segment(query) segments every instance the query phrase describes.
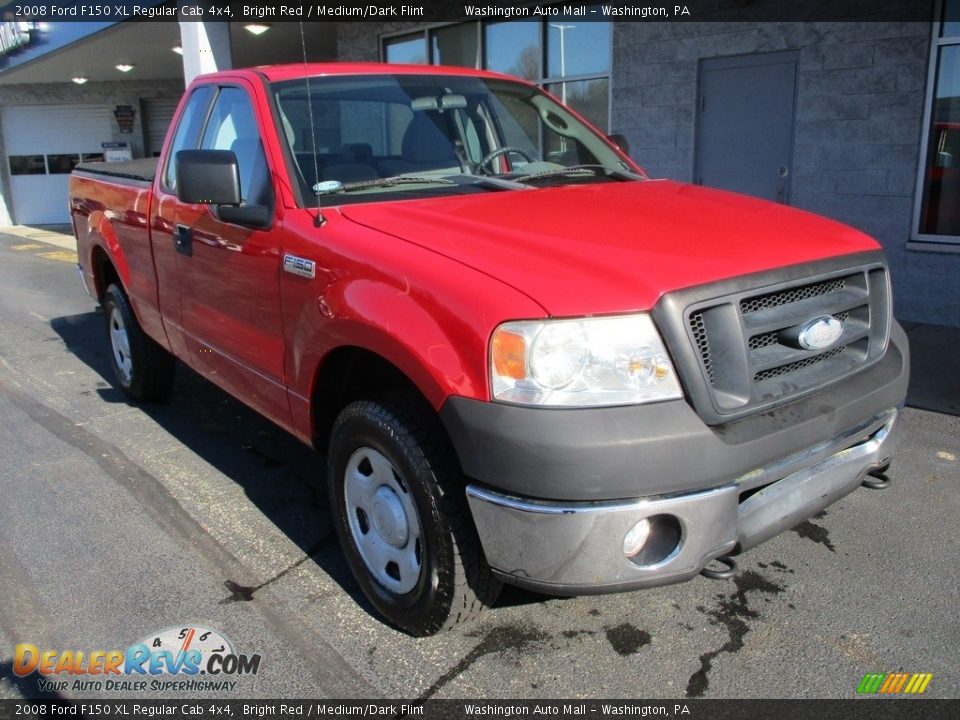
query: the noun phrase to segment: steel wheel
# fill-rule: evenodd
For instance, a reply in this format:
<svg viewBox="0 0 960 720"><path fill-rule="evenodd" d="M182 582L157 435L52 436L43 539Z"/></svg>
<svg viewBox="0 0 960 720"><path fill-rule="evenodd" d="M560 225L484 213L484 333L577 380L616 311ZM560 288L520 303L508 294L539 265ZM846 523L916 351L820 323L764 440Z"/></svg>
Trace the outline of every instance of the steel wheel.
<svg viewBox="0 0 960 720"><path fill-rule="evenodd" d="M371 575L386 588L397 594L405 594L416 588L422 568L421 524L415 505L407 487L389 460L377 450L369 447L361 447L352 454L347 464L344 479L344 491L349 527L358 551Z"/></svg>
<svg viewBox="0 0 960 720"><path fill-rule="evenodd" d="M163 402L171 395L174 382L174 360L172 355L148 336L142 329L123 289L118 284L111 284L105 289L102 300L106 320L107 340L110 351L110 360L118 385L129 398L135 401Z"/></svg>
<svg viewBox="0 0 960 720"><path fill-rule="evenodd" d="M433 409L413 391L396 391L378 399L354 401L342 409L331 432L327 473L334 524L351 571L368 600L389 621L413 635L424 636L464 623L495 601L501 585L487 564L468 509L459 465Z"/></svg>
<svg viewBox="0 0 960 720"><path fill-rule="evenodd" d="M120 308L113 306L109 318L109 332L111 347L114 357L116 369L124 385L131 385L133 372L133 363L131 355L129 336Z"/></svg>

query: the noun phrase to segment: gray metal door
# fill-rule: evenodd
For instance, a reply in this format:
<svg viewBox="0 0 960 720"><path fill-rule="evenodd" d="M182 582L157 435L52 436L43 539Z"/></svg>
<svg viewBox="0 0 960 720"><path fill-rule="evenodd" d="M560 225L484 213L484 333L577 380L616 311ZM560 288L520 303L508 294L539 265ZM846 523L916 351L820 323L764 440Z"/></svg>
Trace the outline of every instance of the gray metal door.
<svg viewBox="0 0 960 720"><path fill-rule="evenodd" d="M789 201L792 164L796 86L797 51L701 60L699 86L697 161L695 177L698 184L730 190L784 203Z"/></svg>

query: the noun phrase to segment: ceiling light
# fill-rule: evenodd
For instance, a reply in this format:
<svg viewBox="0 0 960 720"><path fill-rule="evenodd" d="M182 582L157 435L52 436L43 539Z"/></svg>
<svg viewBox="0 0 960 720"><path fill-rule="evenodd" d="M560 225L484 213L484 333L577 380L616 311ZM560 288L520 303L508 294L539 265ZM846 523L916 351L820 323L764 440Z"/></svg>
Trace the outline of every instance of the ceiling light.
<svg viewBox="0 0 960 720"><path fill-rule="evenodd" d="M87 82L88 82L88 78L83 76L76 76L72 78L73 82L79 85L81 85Z"/></svg>
<svg viewBox="0 0 960 720"><path fill-rule="evenodd" d="M264 24L255 23L251 23L244 26L245 29L252 34L258 36L264 33L270 29L270 25Z"/></svg>
<svg viewBox="0 0 960 720"><path fill-rule="evenodd" d="M134 68L134 64L128 64L123 63L115 65L116 69L122 72L126 73L130 71Z"/></svg>
<svg viewBox="0 0 960 720"><path fill-rule="evenodd" d="M183 55L183 49L182 47L178 45L171 48L173 52L174 52L179 55Z"/></svg>

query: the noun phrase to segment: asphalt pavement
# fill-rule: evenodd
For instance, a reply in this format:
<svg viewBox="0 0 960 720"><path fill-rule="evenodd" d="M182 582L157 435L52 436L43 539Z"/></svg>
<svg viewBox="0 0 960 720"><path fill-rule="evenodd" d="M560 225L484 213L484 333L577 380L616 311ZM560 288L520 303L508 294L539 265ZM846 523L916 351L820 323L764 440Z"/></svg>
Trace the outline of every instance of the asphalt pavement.
<svg viewBox="0 0 960 720"><path fill-rule="evenodd" d="M626 594L561 599L510 589L481 622L434 638L413 639L383 624L363 599L340 555L326 505L322 460L315 453L187 369L179 365L176 396L169 405L133 407L112 384L102 316L80 288L70 243L54 246L42 239L0 233L0 697L163 697L615 698L851 698L866 672L933 672L925 697L960 698L960 567L960 416L909 407L902 416L903 436L886 491L858 490L819 516L740 557L741 574L729 582L699 578L686 584ZM212 628L230 640L238 653L262 656L257 675L231 676L235 688L198 692L101 690L41 689L35 674L22 678L13 673L14 645L33 642L42 650L121 650L168 628Z"/></svg>

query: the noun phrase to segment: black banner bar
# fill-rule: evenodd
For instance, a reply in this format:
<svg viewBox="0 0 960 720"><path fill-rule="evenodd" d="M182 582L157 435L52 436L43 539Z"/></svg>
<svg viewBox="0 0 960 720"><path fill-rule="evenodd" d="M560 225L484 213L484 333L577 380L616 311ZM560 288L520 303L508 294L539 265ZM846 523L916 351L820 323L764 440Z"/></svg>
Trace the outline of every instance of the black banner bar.
<svg viewBox="0 0 960 720"><path fill-rule="evenodd" d="M931 21L936 0L603 0L599 2L534 2L498 0L294 0L252 0L245 2L230 0L183 0L163 3L156 0L8 0L2 9L2 20L36 22L142 21L279 22L398 22L425 23L473 20L542 20L554 17L575 17L580 22L602 21L606 22L817 21Z"/></svg>
<svg viewBox="0 0 960 720"><path fill-rule="evenodd" d="M678 720L725 720L737 718L792 720L954 720L960 716L960 700L862 698L854 700L607 700L388 700L141 700L44 700L36 701L0 700L0 720L15 720L19 718L168 718L172 720L271 718L317 719L336 718L403 718L431 720L470 720L476 718L554 718L558 720L576 720L582 718L671 718Z"/></svg>

